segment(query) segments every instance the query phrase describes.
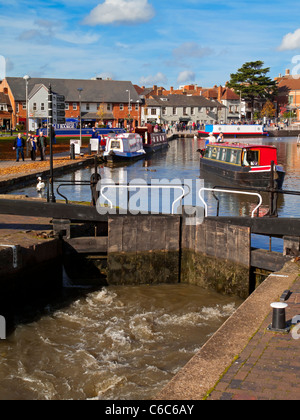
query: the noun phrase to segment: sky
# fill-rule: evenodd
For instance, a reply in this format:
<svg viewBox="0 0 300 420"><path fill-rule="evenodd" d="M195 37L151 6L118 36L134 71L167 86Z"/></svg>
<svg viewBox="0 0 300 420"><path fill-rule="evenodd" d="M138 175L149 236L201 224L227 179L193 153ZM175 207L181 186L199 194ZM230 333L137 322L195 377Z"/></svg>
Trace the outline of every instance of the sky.
<svg viewBox="0 0 300 420"><path fill-rule="evenodd" d="M137 85L149 87L155 85L176 88L181 85L195 83L203 87L222 85L246 62L261 60L270 69L269 77L273 78L289 69L295 74L300 74L300 10L298 1L260 0L171 0L64 0L60 1L52 0L0 0L0 80L4 75L23 77L26 73L32 77L46 77L76 79L90 79L96 77L109 77L115 80L128 80Z"/></svg>

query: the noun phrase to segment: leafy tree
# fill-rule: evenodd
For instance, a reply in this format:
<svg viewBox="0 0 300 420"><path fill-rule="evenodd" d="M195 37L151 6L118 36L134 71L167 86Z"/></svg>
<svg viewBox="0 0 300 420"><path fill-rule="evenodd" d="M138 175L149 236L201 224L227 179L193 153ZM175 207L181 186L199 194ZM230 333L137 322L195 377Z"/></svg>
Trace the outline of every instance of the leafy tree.
<svg viewBox="0 0 300 420"><path fill-rule="evenodd" d="M261 116L264 117L270 118L271 117L275 117L276 113L276 111L275 107L271 101L267 101L263 108L261 112Z"/></svg>
<svg viewBox="0 0 300 420"><path fill-rule="evenodd" d="M227 85L230 88L234 89L236 93L240 92L242 97L246 100L251 103L251 115L253 115L253 112L255 100L260 99L270 100L277 92L277 83L267 76L267 74L270 70L270 68L263 68L264 62L260 61L256 61L254 62L248 62L243 65L235 74L231 74L231 78Z"/></svg>

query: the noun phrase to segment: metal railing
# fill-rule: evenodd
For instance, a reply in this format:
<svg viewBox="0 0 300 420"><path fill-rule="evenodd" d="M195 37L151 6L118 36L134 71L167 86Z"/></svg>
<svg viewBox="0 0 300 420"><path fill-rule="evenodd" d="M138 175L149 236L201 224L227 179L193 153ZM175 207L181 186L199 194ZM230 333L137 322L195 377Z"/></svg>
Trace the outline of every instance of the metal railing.
<svg viewBox="0 0 300 420"><path fill-rule="evenodd" d="M122 189L127 189L128 193L131 188L136 190L137 189L169 189L167 190L174 189L178 189L182 191L182 194L172 202L172 215L176 214L175 213L175 204L178 202L182 201L190 192L190 187L187 185L132 185L130 184L128 185L111 184L103 186L100 189L100 196L104 198L109 204L111 209L115 208L114 207L112 201L104 194L104 190L107 189L111 188ZM189 189L188 193L185 192L185 186ZM127 201L128 201L127 206L129 203L129 196L128 194Z"/></svg>
<svg viewBox="0 0 300 420"><path fill-rule="evenodd" d="M255 217L255 213L258 211L262 204L262 198L261 194L257 193L253 193L244 191L231 190L212 188L201 188L199 191L199 195L200 199L204 205L205 209L205 217L207 217L208 211L208 206L203 197L202 196L202 192L204 191L208 191L212 192L214 197L218 202L217 217L219 214L219 202L218 198L214 195L215 192L229 193L234 194L247 195L251 196L255 196L259 198L259 203L254 209L252 212L251 217L253 218Z"/></svg>

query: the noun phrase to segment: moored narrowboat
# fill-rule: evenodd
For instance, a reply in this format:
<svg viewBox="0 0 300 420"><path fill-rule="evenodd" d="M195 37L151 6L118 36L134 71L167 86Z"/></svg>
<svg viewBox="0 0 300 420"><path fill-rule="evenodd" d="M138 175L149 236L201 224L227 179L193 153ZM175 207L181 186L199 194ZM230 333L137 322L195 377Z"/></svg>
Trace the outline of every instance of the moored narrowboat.
<svg viewBox="0 0 300 420"><path fill-rule="evenodd" d="M168 139L166 133L160 132L155 132L154 133L153 128L149 123L148 126L144 127L136 127L135 132L139 134L143 139L143 146L146 153L147 154L151 154L157 152L155 151L163 150L168 148Z"/></svg>
<svg viewBox="0 0 300 420"><path fill-rule="evenodd" d="M205 172L209 172L215 175L229 180L232 184L236 185L253 187L266 188L270 187L272 178L271 175L273 171L274 188L281 189L285 178L285 173L282 167L278 165L277 152L277 148L273 146L255 145L250 145L234 143L214 143L208 145L206 149L201 151L200 164L200 170L202 176ZM272 162L274 162L274 166L272 171Z"/></svg>
<svg viewBox="0 0 300 420"><path fill-rule="evenodd" d="M137 134L127 133L107 138L105 150L103 156L106 161L112 163L123 162L141 159L145 157L146 153L143 147L143 141L141 136Z"/></svg>

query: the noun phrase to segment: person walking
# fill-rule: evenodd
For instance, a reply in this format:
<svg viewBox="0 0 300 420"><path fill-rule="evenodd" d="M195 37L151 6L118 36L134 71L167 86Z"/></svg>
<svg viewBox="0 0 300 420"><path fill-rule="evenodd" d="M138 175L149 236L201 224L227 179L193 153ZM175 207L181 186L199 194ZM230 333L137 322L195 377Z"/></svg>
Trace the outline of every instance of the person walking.
<svg viewBox="0 0 300 420"><path fill-rule="evenodd" d="M36 147L36 142L35 138L33 134L30 134L28 137L27 141L28 145L28 149L30 153L31 159L33 161L37 160L36 159L36 151L37 145Z"/></svg>
<svg viewBox="0 0 300 420"><path fill-rule="evenodd" d="M23 161L25 160L24 155L25 139L23 138L21 133L19 133L17 138L15 139L13 147L13 150L16 150L16 161L19 162L20 154L21 156Z"/></svg>
<svg viewBox="0 0 300 420"><path fill-rule="evenodd" d="M44 136L42 131L40 131L39 136L37 141L37 145L39 149L41 158L41 162L42 161L46 160L45 153L45 152L47 145L47 141L45 136Z"/></svg>

